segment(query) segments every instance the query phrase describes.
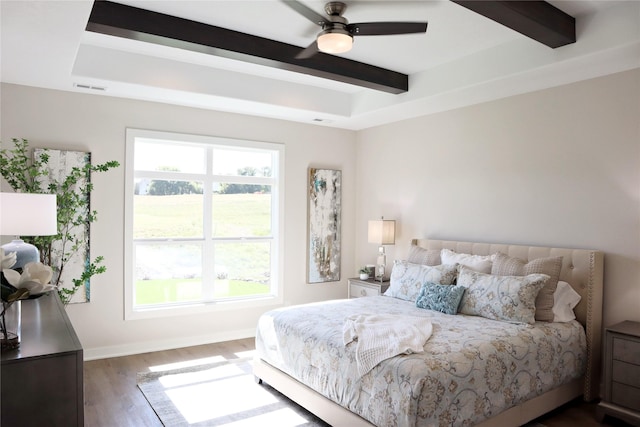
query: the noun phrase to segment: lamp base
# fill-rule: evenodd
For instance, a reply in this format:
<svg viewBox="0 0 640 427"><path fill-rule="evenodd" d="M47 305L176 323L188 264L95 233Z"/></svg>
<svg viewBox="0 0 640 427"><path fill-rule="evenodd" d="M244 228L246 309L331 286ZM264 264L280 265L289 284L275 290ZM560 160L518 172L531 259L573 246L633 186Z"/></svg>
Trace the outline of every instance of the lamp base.
<svg viewBox="0 0 640 427"><path fill-rule="evenodd" d="M377 281L381 282L385 281L384 280L386 265L386 255L383 246L380 246L376 264L376 273L375 277Z"/></svg>
<svg viewBox="0 0 640 427"><path fill-rule="evenodd" d="M6 254L13 252L16 252L16 263L11 268L15 270L21 269L29 262L40 262L40 255L37 247L31 244L27 243L20 239L16 239L2 246L2 248Z"/></svg>

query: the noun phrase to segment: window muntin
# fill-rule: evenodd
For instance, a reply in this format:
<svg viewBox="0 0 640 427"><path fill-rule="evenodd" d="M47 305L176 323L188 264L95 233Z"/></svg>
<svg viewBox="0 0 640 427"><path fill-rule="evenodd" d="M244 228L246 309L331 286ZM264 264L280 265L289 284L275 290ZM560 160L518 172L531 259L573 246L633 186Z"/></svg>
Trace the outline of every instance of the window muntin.
<svg viewBox="0 0 640 427"><path fill-rule="evenodd" d="M131 313L197 304L210 306L217 302L239 302L278 296L280 269L281 188L283 180L279 173L284 154L282 145L274 144L152 132L152 138L146 135L149 131L127 130L129 164L135 165L127 171L129 190L128 205L129 255L126 259L129 282L126 301L128 317L137 317ZM139 161L138 156L154 157Z"/></svg>

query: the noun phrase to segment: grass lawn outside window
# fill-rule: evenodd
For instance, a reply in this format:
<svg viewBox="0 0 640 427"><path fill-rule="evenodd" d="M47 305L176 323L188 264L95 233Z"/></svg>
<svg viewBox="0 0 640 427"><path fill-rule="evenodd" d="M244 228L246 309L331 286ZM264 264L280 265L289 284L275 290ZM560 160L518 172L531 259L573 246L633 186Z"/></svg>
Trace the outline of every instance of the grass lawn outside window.
<svg viewBox="0 0 640 427"><path fill-rule="evenodd" d="M226 301L243 300L276 296L278 291L281 216L280 204L281 180L278 173L281 167L282 149L274 149L274 144L247 142L248 147L223 145L217 137L208 144L181 140L177 141L138 136L138 131L128 135L128 152L134 166L128 173L129 192L127 209L130 235L130 245L125 261L129 263L125 268L131 281L127 291L129 299L127 306L131 311Z"/></svg>

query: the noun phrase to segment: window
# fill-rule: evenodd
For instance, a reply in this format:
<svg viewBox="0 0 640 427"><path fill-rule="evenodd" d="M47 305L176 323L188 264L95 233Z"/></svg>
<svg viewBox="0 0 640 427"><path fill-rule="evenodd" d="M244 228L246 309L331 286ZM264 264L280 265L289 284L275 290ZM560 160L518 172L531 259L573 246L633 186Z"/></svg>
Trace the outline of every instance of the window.
<svg viewBox="0 0 640 427"><path fill-rule="evenodd" d="M128 129L127 136L126 206L125 297L127 319L165 314L167 309L192 313L196 310L215 310L222 303L241 303L278 298L281 268L280 257L283 179L282 174L284 147L278 144Z"/></svg>

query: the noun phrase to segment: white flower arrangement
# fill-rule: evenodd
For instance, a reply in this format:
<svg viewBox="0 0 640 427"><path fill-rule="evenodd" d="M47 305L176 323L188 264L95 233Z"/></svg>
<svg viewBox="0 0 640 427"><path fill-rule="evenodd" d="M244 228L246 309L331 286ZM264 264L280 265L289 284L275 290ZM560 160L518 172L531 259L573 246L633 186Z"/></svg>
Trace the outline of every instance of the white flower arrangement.
<svg viewBox="0 0 640 427"><path fill-rule="evenodd" d="M17 260L17 256L16 252L11 252L7 254L5 254L4 249L0 249L0 270L3 270L7 268L11 268L16 262Z"/></svg>
<svg viewBox="0 0 640 427"><path fill-rule="evenodd" d="M39 262L31 262L26 264L23 268L21 274L10 268L16 263L16 253L12 252L5 254L4 250L0 249L0 267L5 279L9 284L18 289L27 289L30 295L38 295L56 289L50 282L53 276L52 268Z"/></svg>

